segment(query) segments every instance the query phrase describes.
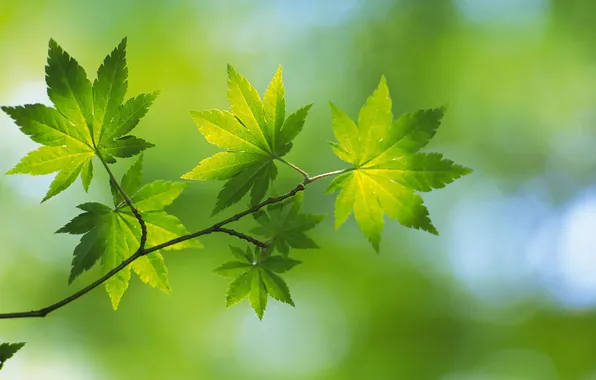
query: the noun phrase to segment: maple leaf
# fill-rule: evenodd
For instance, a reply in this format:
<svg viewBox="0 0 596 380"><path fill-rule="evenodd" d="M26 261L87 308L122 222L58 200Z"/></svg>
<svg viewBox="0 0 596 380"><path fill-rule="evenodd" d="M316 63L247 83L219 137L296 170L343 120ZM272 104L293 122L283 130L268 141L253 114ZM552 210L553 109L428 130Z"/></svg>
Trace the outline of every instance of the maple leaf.
<svg viewBox="0 0 596 380"><path fill-rule="evenodd" d="M2 369L6 361L14 356L14 354L20 350L25 344L26 343L0 343L0 370Z"/></svg>
<svg viewBox="0 0 596 380"><path fill-rule="evenodd" d="M311 105L305 106L286 118L285 102L281 66L279 66L262 99L254 87L228 64L228 98L232 112L218 110L194 111L191 114L200 131L210 143L227 150L203 160L191 171L180 178L194 180L223 180L227 181L219 194L213 213L214 214L238 202L250 191L252 204L256 204L265 196L270 184L277 177L277 168L273 160L279 159L290 151L293 140L301 131Z"/></svg>
<svg viewBox="0 0 596 380"><path fill-rule="evenodd" d="M231 280L226 293L226 307L233 306L248 297L250 303L257 316L262 320L269 296L277 300L295 306L286 282L277 274L286 272L302 262L278 255L272 256L264 255L258 251L252 251L249 247L245 252L236 247L231 247L233 255L239 260L226 262L213 271Z"/></svg>
<svg viewBox="0 0 596 380"><path fill-rule="evenodd" d="M97 78L93 84L88 80L84 69L57 44L54 40L50 40L46 72L46 79L49 97L55 108L48 107L39 103L14 107L2 107L3 111L9 115L25 134L43 146L29 153L13 168L6 174L19 174L42 175L58 172L42 202L58 194L70 186L80 174L85 192L89 188L93 175L93 155L99 155L109 163L114 163L117 157L121 158L133 156L154 145L142 139L127 134L134 129L156 97L157 93L139 95L122 104L127 88L126 37L113 52L106 57L97 74Z"/></svg>
<svg viewBox="0 0 596 380"><path fill-rule="evenodd" d="M397 219L404 226L425 230L434 234L439 234L429 218L429 214L421 198L415 191L425 192L442 187L460 177L470 173L470 169L460 166L436 153L418 153L420 149L427 145L436 132L444 113L444 108L424 110L402 115L394 121L391 111L391 100L385 80L382 76L379 86L368 99L360 111L357 124L331 102L333 131L339 143L330 143L334 153L341 159L352 164L351 170L335 178L328 186L327 192L340 192L336 200L335 215L337 228L344 223L352 212L360 228L378 252L384 221L384 213L393 219Z"/></svg>
<svg viewBox="0 0 596 380"><path fill-rule="evenodd" d="M85 211L56 232L83 235L80 242L75 249L69 281L70 284L79 275L92 267L100 260L102 271L106 273L136 252L140 244L141 231L138 221L128 206L122 201L121 196L114 195L114 208L98 203L86 203L76 207ZM182 193L187 184L160 180L141 186L142 170L142 154L123 176L121 185L126 194L132 194L131 199L142 214L147 228L147 248L154 246L183 235L189 234L187 230L176 217L162 210L169 205ZM162 254L158 250L141 257L106 281L106 288L115 310L118 306L121 298L128 286L132 270L137 273L142 281L167 293L169 289L167 271ZM178 250L191 247L198 248L203 246L194 238L178 244L169 246L164 250Z"/></svg>
<svg viewBox="0 0 596 380"><path fill-rule="evenodd" d="M303 193L298 193L293 197L279 203L268 205L266 211L262 209L252 215L261 226L253 228L251 232L266 237L270 249L276 249L286 257L289 253L290 247L299 249L320 248L315 242L304 233L313 228L323 220L326 215L318 214L308 214L299 212L302 205Z"/></svg>

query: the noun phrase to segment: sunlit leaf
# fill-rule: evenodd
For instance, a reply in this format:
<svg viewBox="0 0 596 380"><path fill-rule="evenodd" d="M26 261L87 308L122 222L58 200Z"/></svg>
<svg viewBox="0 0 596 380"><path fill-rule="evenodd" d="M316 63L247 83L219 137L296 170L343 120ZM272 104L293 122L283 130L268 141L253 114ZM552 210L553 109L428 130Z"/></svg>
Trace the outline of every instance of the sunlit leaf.
<svg viewBox="0 0 596 380"><path fill-rule="evenodd" d="M425 230L434 234L438 234L429 217L428 211L424 205L422 199L415 191L429 191L442 187L471 172L470 169L460 166L436 153L418 153L419 149L425 146L435 134L444 113L443 108L420 111L402 115L394 122L391 110L391 100L384 76L378 87L368 99L360 111L357 125L342 111L331 103L331 108L334 134L340 144L332 143L332 149L339 158L354 165L352 170L337 177L329 185L327 192L339 192L335 209L336 229L345 222L352 212L360 228L378 252L384 223L384 214L399 221L404 226Z"/></svg>
<svg viewBox="0 0 596 380"><path fill-rule="evenodd" d="M203 111L192 111L191 116L208 142L227 150L201 161L194 169L181 177L190 180L223 180L227 181L220 193L213 214L223 210L238 202L250 192L251 204L256 204L264 198L271 183L275 178L277 171L274 161L288 153L292 146L292 141L301 130L310 106L303 107L286 118L285 92L280 65L265 93L263 100L248 80L235 71L232 67L228 65L228 98L232 112L219 110Z"/></svg>
<svg viewBox="0 0 596 380"><path fill-rule="evenodd" d="M140 245L141 231L140 225L131 210L122 200L122 196L113 187L114 209L99 203L88 203L77 206L85 212L77 216L57 232L83 235L75 250L69 282L91 268L99 261L105 274L137 251ZM162 210L169 205L181 194L186 185L182 183L163 181L156 181L141 187L142 159L140 158L125 174L121 182L123 189L132 193L132 198L141 212L147 228L146 248L149 248L187 234L187 230L176 217ZM167 293L169 292L168 274L161 251L155 251L141 257L106 281L106 287L114 309L118 307L119 303L129 284L132 268L142 281ZM202 246L195 238L164 248L164 250L177 250L193 247L198 248Z"/></svg>
<svg viewBox="0 0 596 380"><path fill-rule="evenodd" d="M49 96L55 108L37 104L14 107L2 107L3 111L9 115L25 134L43 146L25 156L8 174L19 174L42 175L58 172L43 200L44 201L65 190L80 176L85 190L89 189L93 176L92 157L98 154L105 160L111 163L115 162L115 157L128 157L136 155L154 145L139 138L127 134L137 125L141 117L145 115L157 94L142 95L122 104L127 89L126 40L125 38L114 51L106 57L98 72L97 77L92 86L83 68L58 45L54 40L50 40L46 70L46 79Z"/></svg>

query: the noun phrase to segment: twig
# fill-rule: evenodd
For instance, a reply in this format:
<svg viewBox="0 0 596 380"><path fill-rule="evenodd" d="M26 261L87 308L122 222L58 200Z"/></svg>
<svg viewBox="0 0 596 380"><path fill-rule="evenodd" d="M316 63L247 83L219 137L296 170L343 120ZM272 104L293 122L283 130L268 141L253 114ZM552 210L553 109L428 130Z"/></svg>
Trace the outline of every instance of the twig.
<svg viewBox="0 0 596 380"><path fill-rule="evenodd" d="M306 185L323 178L347 172L354 169L346 169L326 173L311 177L305 177L304 181L288 192L278 197L271 197L258 204L251 207L246 210L213 225L205 229L170 240L161 244L148 248L144 248L144 242L146 241L146 227L142 228L145 239L141 239L141 247L131 256L91 284L71 295L53 304L41 309L25 312L8 313L0 314L0 319L10 319L40 317L44 317L50 313L70 303L91 291L103 283L140 257L167 247L204 235L210 234L216 232L222 232L239 237L261 247L267 245L248 236L230 229L222 228L223 226L236 221L248 215L256 212L267 205L280 202L295 195L299 192L305 190ZM138 219L141 226L145 225L142 216L134 206L131 200L117 182L108 167L106 163L102 160L110 177L117 188L123 195L126 202Z"/></svg>
<svg viewBox="0 0 596 380"><path fill-rule="evenodd" d="M225 233L229 235L234 236L247 241L252 244L261 248L267 248L268 245L264 242L258 240L250 236L232 229L224 228L225 227L221 227L214 232L220 232Z"/></svg>
<svg viewBox="0 0 596 380"><path fill-rule="evenodd" d="M94 289L116 274L137 259L142 256L141 251L138 251L91 284L77 292L51 305L41 309L27 312L23 312L0 314L0 319L32 318L33 317L44 317L48 314L70 303Z"/></svg>

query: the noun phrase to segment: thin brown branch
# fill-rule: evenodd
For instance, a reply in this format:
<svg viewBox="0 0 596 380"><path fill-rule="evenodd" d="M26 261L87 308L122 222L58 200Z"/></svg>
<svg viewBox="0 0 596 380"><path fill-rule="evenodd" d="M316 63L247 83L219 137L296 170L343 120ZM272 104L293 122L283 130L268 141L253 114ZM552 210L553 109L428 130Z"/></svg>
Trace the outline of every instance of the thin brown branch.
<svg viewBox="0 0 596 380"><path fill-rule="evenodd" d="M130 264L139 258L152 252L201 236L217 232L223 232L241 238L262 247L267 245L247 235L222 227L257 211L268 205L280 202L295 195L299 192L305 190L306 185L323 178L343 173L353 169L340 170L319 175L312 177L305 177L304 181L288 192L278 197L271 197L258 204L251 207L246 210L221 221L205 229L173 239L158 245L148 248L144 248L146 237L146 229L144 221L140 213L134 206L131 200L117 182L106 163L102 160L103 163L114 184L123 196L126 202L133 212L141 224L144 237L141 238L141 245L135 253L124 261L91 284L71 295L53 304L41 309L25 312L8 313L0 314L0 319L9 319L43 317L56 310L70 303L91 291L125 268Z"/></svg>
<svg viewBox="0 0 596 380"><path fill-rule="evenodd" d="M27 312L8 313L0 314L0 319L32 318L37 317L44 317L53 311L58 309L70 303L91 291L106 281L137 259L142 256L141 251L137 251L137 252L125 260L91 284L75 293L51 305L41 309Z"/></svg>
<svg viewBox="0 0 596 380"><path fill-rule="evenodd" d="M246 216L256 212L267 205L280 202L295 195L299 192L305 190L305 184L301 183L289 192L277 197L271 197L260 203L251 207L244 211L202 230L176 238L153 247L145 249L145 254L153 252L170 246L176 244L202 236L216 232L222 228L223 226L236 221Z"/></svg>
<svg viewBox="0 0 596 380"><path fill-rule="evenodd" d="M225 233L229 235L234 236L247 241L252 244L258 247L263 248L267 248L267 243L261 241L256 239L253 237L243 233L236 231L237 230L221 227L214 232L220 232Z"/></svg>

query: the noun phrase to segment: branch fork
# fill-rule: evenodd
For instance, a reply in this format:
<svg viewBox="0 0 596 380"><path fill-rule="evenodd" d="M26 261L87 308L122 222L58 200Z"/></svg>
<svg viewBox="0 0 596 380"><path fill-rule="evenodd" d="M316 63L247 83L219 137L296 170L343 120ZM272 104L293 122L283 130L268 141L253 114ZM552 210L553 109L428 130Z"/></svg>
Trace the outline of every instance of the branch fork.
<svg viewBox="0 0 596 380"><path fill-rule="evenodd" d="M67 305L93 290L141 257L164 248L201 236L213 233L224 233L246 241L262 249L267 249L267 243L248 235L225 226L257 211L268 205L283 201L306 189L307 185L320 179L344 173L352 169L347 169L330 172L311 177L306 172L294 165L282 159L280 161L291 167L303 176L304 180L293 189L282 195L275 197L270 197L246 210L214 224L209 227L190 234L184 235L152 247L146 248L147 234L146 224L141 213L135 206L131 199L118 182L106 162L98 153L99 158L107 172L113 185L123 197L125 202L136 218L141 228L141 235L139 247L136 252L105 274L89 285L59 301L41 309L23 312L6 313L0 314L0 319L12 319L45 317L50 313Z"/></svg>

